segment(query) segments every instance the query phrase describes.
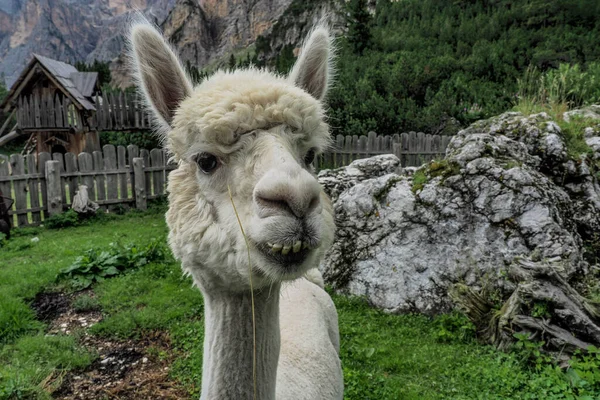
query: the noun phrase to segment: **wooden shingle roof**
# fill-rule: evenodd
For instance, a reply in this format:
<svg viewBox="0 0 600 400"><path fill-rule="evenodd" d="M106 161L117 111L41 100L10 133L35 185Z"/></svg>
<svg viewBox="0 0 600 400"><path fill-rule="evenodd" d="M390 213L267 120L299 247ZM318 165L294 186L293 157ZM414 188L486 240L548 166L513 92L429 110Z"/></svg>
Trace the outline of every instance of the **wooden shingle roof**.
<svg viewBox="0 0 600 400"><path fill-rule="evenodd" d="M96 85L98 74L95 72L80 72L72 65L35 54L33 54L33 58L21 73L17 80L13 84L8 94L2 104L0 104L0 109L7 107L15 100L24 85L31 75L29 72L38 63L52 80L70 97L77 107L87 110L97 110L90 98Z"/></svg>
<svg viewBox="0 0 600 400"><path fill-rule="evenodd" d="M69 64L35 54L33 55L63 86L86 110L95 110L94 105L80 92L78 88L72 80L70 76L81 74L76 68Z"/></svg>

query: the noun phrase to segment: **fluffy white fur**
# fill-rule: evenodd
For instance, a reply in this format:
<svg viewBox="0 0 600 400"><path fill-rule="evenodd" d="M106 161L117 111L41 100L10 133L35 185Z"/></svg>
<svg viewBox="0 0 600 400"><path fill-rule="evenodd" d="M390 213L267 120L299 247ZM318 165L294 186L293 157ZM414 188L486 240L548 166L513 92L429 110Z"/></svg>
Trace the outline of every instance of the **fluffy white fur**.
<svg viewBox="0 0 600 400"><path fill-rule="evenodd" d="M253 283L256 319L256 400L342 399L343 384L339 355L339 338L336 310L329 296L323 291L323 279L315 268L333 239L334 223L331 203L303 160L309 153L322 151L331 142L322 103L328 87L331 61L331 38L326 27L317 27L308 38L289 77L283 77L254 68L233 72L219 72L193 89L174 52L154 27L144 22L132 26L130 38L134 71L138 82L155 117L166 146L178 163L178 168L169 175L169 209L167 213L170 246L185 272L191 275L205 297L205 330L202 399L253 399L253 342L250 279ZM295 258L271 251L272 243L290 245L300 241L308 247ZM213 171L202 171L195 161L208 155L215 156L219 163ZM232 201L236 207L250 246L250 266L245 239L234 212Z"/></svg>

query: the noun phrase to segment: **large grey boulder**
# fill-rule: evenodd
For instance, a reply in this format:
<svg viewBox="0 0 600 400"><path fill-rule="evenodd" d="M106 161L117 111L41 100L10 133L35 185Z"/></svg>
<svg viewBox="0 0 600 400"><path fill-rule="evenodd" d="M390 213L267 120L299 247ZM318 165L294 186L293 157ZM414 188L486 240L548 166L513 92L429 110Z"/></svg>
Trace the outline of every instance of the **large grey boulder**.
<svg viewBox="0 0 600 400"><path fill-rule="evenodd" d="M507 113L498 117L479 122L460 132L451 140L445 160L428 164L411 176L404 174L396 157L389 155L356 161L347 167L320 173L319 180L334 200L337 228L335 241L321 266L326 281L339 291L364 296L375 306L391 312L413 311L435 313L449 310L453 306L447 293L450 286L461 283L473 288L481 288L491 282L499 297L512 292L516 285L504 277L516 258L525 257L534 261L559 260L565 279L588 273L589 266L585 259L581 238L600 226L600 209L598 183L586 160L574 160L570 158L559 126L544 114L527 117L517 113Z"/></svg>

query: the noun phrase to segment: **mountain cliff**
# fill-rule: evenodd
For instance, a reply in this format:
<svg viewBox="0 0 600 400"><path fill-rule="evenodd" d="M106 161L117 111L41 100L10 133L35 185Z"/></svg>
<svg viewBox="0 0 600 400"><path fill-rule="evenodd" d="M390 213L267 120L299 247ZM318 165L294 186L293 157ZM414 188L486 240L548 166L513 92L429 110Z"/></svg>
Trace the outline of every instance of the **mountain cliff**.
<svg viewBox="0 0 600 400"><path fill-rule="evenodd" d="M184 62L201 67L227 56L254 43L259 36L263 36L275 45L270 50L273 54L283 43L297 46L308 24L316 20L329 8L322 6L332 1L314 0L305 1L299 0L0 0L0 74L4 74L6 82L9 86L15 79L34 53L68 62L101 60L112 62L113 84L124 88L130 84L123 52L123 32L132 10L141 10L148 18L161 27L180 54ZM274 28L283 31L275 38L270 35Z"/></svg>
<svg viewBox="0 0 600 400"><path fill-rule="evenodd" d="M174 0L0 0L0 74L4 74L8 86L15 80L22 69L31 58L31 53L36 53L63 61L73 62L83 60L90 62L96 59L104 61L114 59L123 49L122 33L128 17L135 10L140 10L152 20L158 23L162 22L174 5Z"/></svg>

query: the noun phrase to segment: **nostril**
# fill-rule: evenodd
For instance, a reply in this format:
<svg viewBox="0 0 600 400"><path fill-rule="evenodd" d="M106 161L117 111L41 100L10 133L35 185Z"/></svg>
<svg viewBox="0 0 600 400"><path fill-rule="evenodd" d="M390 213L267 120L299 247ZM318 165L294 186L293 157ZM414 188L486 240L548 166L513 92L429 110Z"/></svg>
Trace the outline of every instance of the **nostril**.
<svg viewBox="0 0 600 400"><path fill-rule="evenodd" d="M307 210L307 214L315 210L319 210L321 205L320 197L320 193L318 194L312 198L310 202Z"/></svg>
<svg viewBox="0 0 600 400"><path fill-rule="evenodd" d="M256 197L256 201L258 205L266 209L276 211L280 211L286 213L295 214L293 210L287 201L283 199L273 198L268 198L260 195Z"/></svg>

